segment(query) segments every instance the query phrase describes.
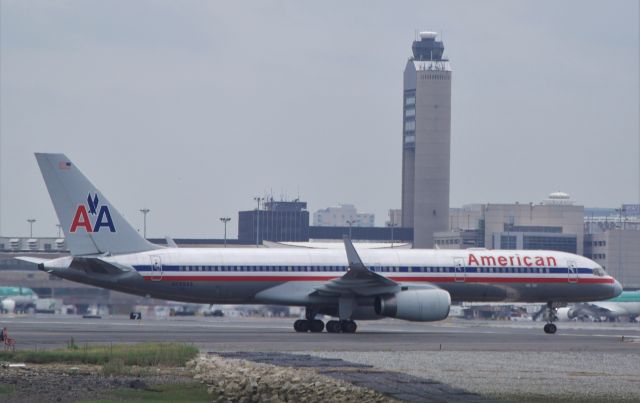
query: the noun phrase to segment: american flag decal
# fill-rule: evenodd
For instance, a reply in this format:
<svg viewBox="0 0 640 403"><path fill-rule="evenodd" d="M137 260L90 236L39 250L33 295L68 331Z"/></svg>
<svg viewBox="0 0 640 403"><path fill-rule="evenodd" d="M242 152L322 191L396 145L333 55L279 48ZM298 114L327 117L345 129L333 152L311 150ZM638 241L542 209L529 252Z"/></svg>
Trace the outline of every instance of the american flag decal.
<svg viewBox="0 0 640 403"><path fill-rule="evenodd" d="M70 162L60 161L58 167L61 170L66 170L70 169L71 165L71 163Z"/></svg>

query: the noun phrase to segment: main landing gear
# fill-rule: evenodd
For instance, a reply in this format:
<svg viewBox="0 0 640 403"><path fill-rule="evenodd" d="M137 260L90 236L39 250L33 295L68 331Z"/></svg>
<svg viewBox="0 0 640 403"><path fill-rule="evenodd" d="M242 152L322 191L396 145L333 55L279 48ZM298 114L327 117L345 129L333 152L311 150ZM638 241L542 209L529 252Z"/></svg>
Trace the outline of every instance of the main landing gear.
<svg viewBox="0 0 640 403"><path fill-rule="evenodd" d="M299 319L294 322L294 330L297 332L310 332L314 333L321 332L325 329L325 325L323 321L315 319L315 312L307 307L305 315L307 319ZM328 333L355 333L357 329L357 324L352 320L331 320L326 323L326 329Z"/></svg>
<svg viewBox="0 0 640 403"><path fill-rule="evenodd" d="M325 326L324 322L320 320L303 320L302 319L294 321L294 328L296 332L322 332Z"/></svg>
<svg viewBox="0 0 640 403"><path fill-rule="evenodd" d="M557 312L557 308L553 306L553 304L550 300L547 304L546 311L547 311L546 316L547 322L543 328L545 333L550 334L555 334L557 330L557 326L553 322L558 320Z"/></svg>
<svg viewBox="0 0 640 403"><path fill-rule="evenodd" d="M330 320L332 321L327 322L327 332L332 333L355 333L357 329L357 325L354 321L350 320L342 320L338 321L334 320Z"/></svg>
<svg viewBox="0 0 640 403"><path fill-rule="evenodd" d="M326 323L326 331L329 333L355 333L357 329L357 324L351 320L331 320ZM311 320L302 319L294 321L294 328L296 332L310 332L314 333L323 331L325 327L324 321L318 320Z"/></svg>

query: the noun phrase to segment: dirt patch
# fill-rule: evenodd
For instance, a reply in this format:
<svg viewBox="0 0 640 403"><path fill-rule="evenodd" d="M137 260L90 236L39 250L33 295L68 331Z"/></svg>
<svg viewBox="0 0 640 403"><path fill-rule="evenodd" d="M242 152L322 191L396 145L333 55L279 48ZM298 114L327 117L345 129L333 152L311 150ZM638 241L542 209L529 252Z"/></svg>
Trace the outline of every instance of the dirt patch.
<svg viewBox="0 0 640 403"><path fill-rule="evenodd" d="M100 366L46 364L42 365L27 364L24 368L13 368L3 364L0 368L0 402L30 402L34 401L46 403L51 402L72 402L82 399L98 399L107 397L109 392L115 389L132 389L141 390L152 388L156 385L194 382L191 373L183 368L141 369L132 368L129 374L119 375L104 375Z"/></svg>

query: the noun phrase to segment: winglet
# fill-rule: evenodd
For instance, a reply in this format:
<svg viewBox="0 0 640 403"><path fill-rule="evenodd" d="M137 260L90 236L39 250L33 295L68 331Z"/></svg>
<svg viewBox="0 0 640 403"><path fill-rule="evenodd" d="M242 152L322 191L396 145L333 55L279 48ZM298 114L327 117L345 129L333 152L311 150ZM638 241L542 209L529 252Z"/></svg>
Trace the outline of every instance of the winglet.
<svg viewBox="0 0 640 403"><path fill-rule="evenodd" d="M363 271L368 271L367 267L363 263L351 241L350 237L344 234L343 238L348 260L348 265L350 269L358 271L365 270Z"/></svg>

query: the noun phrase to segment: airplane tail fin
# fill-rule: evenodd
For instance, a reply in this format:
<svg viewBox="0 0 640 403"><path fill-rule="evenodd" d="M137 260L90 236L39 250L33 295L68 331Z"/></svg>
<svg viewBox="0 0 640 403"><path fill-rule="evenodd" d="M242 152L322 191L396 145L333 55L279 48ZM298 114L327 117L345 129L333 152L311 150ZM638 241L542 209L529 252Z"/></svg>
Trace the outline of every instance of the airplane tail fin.
<svg viewBox="0 0 640 403"><path fill-rule="evenodd" d="M144 239L121 215L68 158L63 154L36 153L35 155L59 220L66 237L66 242L73 256L101 254L122 254L146 251L161 248Z"/></svg>

